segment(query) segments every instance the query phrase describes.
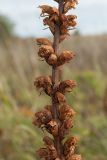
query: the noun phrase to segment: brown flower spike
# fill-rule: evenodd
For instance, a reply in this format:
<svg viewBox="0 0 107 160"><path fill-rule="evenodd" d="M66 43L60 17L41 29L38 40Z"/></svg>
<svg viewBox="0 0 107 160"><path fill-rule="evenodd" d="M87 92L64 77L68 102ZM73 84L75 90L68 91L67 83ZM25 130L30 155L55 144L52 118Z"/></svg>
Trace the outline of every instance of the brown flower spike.
<svg viewBox="0 0 107 160"><path fill-rule="evenodd" d="M71 106L67 104L67 101L65 96L67 92L71 92L75 88L77 84L74 80L67 80L61 81L59 68L60 67L65 64L70 62L75 56L75 53L71 51L64 51L60 52L59 47L60 43L69 36L69 30L74 28L75 27L77 23L76 22L77 16L72 14L72 15L67 14L70 9L75 9L76 5L78 4L78 0L55 0L58 4L58 8L53 7L46 5L42 5L38 7L41 9L41 17L43 17L43 24L47 26L50 30L53 35L53 42L52 42L46 38L37 38L37 43L39 46L38 56L44 60L51 68L52 66L52 75L50 76L39 76L39 77L35 79L34 84L37 90L38 88L40 92L42 91L46 93L51 99L52 102L51 105L46 105L42 111L36 112L34 117L33 124L38 127L42 129L46 133L43 139L44 145L44 147L40 148L37 152L37 153L40 158L40 159L47 160L81 160L81 156L74 152L77 146L77 138L73 137L67 138L71 128L73 127L73 119L75 115L76 114L74 110Z"/></svg>

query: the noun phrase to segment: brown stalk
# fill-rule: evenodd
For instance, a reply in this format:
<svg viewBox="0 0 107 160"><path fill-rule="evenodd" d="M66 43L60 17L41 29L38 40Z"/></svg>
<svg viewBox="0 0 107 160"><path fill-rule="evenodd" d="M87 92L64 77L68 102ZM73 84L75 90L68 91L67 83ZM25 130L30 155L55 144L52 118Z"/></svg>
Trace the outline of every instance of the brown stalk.
<svg viewBox="0 0 107 160"><path fill-rule="evenodd" d="M61 24L57 23L55 25L55 32L53 46L55 53L58 57L59 54L59 49L60 33L60 25ZM53 65L52 70L52 77L53 89L57 86L60 80L60 67L54 67ZM62 145L60 137L60 131L58 136L54 137L56 149L57 149L59 157L63 160L64 159L62 155L64 154L61 153L62 149ZM52 97L52 112L53 118L57 120L58 122L59 120L59 107L55 102L54 97ZM63 13L63 0L60 0L59 3L59 15Z"/></svg>

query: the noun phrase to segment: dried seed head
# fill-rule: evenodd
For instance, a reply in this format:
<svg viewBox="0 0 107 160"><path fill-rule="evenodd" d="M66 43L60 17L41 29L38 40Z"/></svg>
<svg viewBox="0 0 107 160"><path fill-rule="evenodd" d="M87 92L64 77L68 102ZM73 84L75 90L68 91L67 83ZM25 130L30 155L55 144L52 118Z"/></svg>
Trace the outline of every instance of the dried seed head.
<svg viewBox="0 0 107 160"><path fill-rule="evenodd" d="M76 86L76 82L72 80L66 80L62 82L59 84L59 89L58 90L62 93L64 93L72 91L72 89Z"/></svg>
<svg viewBox="0 0 107 160"><path fill-rule="evenodd" d="M64 64L67 63L74 58L75 54L72 52L68 51L64 51L59 55L58 60L58 64L57 65L59 66Z"/></svg>
<svg viewBox="0 0 107 160"><path fill-rule="evenodd" d="M56 92L55 95L55 102L61 104L65 103L66 101L65 97L62 93L58 92Z"/></svg>
<svg viewBox="0 0 107 160"><path fill-rule="evenodd" d="M52 42L45 38L37 38L36 40L38 45L45 45L52 46Z"/></svg>
<svg viewBox="0 0 107 160"><path fill-rule="evenodd" d="M47 125L47 129L49 132L50 133L54 136L57 136L58 134L58 124L55 120L51 120Z"/></svg>
<svg viewBox="0 0 107 160"><path fill-rule="evenodd" d="M42 10L41 16L42 15L46 14L50 15L55 14L53 13L59 14L59 12L57 8L46 5L42 5L38 7Z"/></svg>
<svg viewBox="0 0 107 160"><path fill-rule="evenodd" d="M52 47L53 46L46 45L42 45L40 49L39 50L38 55L42 58L48 58L52 53L53 55L54 51Z"/></svg>
<svg viewBox="0 0 107 160"><path fill-rule="evenodd" d="M65 104L61 106L60 109L60 118L61 120L65 120L67 118L72 118L76 113L69 105Z"/></svg>
<svg viewBox="0 0 107 160"><path fill-rule="evenodd" d="M77 144L77 138L73 137L69 138L64 144L64 155L66 155L64 156L73 155Z"/></svg>
<svg viewBox="0 0 107 160"><path fill-rule="evenodd" d="M46 58L46 61L48 64L53 66L56 65L57 61L57 56L55 54L51 54L47 60Z"/></svg>

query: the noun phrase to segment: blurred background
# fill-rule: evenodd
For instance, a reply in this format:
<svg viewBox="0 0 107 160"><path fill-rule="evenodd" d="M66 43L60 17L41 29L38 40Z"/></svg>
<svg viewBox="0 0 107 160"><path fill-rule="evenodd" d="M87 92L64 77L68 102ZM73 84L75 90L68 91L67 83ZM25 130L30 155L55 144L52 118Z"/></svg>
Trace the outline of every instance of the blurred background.
<svg viewBox="0 0 107 160"><path fill-rule="evenodd" d="M50 104L50 99L44 94L40 95L35 89L33 85L34 78L40 75L51 74L51 70L45 62L41 62L37 56L38 47L35 42L36 37L41 37L45 36L52 40L51 34L49 30L45 30L39 15L40 11L37 7L41 4L46 4L56 6L57 4L49 0L0 0L0 160L39 160L35 153L36 149L42 145L42 137L43 133L32 125L32 118L35 112L41 109L46 104ZM100 1L96 0L80 0L80 3L74 13L78 15L78 25L76 30L71 33L71 37L62 44L61 47L66 49L75 51L77 56L75 58L72 62L64 67L63 79L73 79L77 81L78 87L69 95L67 95L67 99L76 111L77 115L74 121L74 127L71 131L72 135L76 135L79 139L78 150L82 155L84 160L107 160L107 74L107 9L107 1L105 0Z"/></svg>

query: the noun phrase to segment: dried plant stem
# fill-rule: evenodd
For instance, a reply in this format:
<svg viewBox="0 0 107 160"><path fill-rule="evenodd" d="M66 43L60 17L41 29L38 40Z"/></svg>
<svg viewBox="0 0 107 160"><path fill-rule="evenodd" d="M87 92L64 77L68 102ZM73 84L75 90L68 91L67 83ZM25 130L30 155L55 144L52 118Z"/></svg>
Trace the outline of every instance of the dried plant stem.
<svg viewBox="0 0 107 160"><path fill-rule="evenodd" d="M52 32L54 39L53 37L53 42L52 42L45 38L39 38L38 37L37 42L40 47L38 52L38 56L44 59L47 63L49 65L52 67L52 75L50 76L41 76L37 78L36 79L34 83L37 89L41 89L50 97L52 101L52 105L46 105L42 111L35 113L35 118L33 123L40 128L44 128L51 136L46 135L43 139L45 147L46 148L40 148L37 153L41 159L48 160L81 160L81 156L76 154L75 155L75 151L77 143L77 138L75 137L69 137L65 139L73 125L73 117L75 116L75 112L72 107L67 104L66 98L65 96L66 92L68 92L72 91L75 86L76 88L76 82L73 80L64 80L64 82L61 78L61 67L66 63L67 63L74 58L75 54L71 51L62 51L61 54L59 50L60 44L69 34L69 27L73 27L77 24L75 20L77 16L73 15L66 15L66 14L70 9L74 9L77 4L78 0L55 0L58 4L58 10L57 8L46 5L44 5L40 6L40 7L42 11L41 16L49 15L43 19L44 25L48 25L51 32Z"/></svg>
<svg viewBox="0 0 107 160"><path fill-rule="evenodd" d="M53 45L54 51L57 56L59 55L59 47L60 31L60 24L58 23L55 24L55 29L54 40ZM53 65L52 70L52 77L53 89L57 86L60 80L60 72L59 68L61 67L54 67ZM62 152L62 143L60 137L60 135L55 136L57 137L54 137L54 140L55 146L57 150L58 154L61 159L61 160L65 159L61 156L63 155ZM52 114L54 119L56 119L56 121L59 121L59 105L55 103L54 97L52 97ZM59 14L62 14L63 8L63 0L60 0L59 5ZM60 134L60 132L58 133ZM59 123L60 125L60 122Z"/></svg>

